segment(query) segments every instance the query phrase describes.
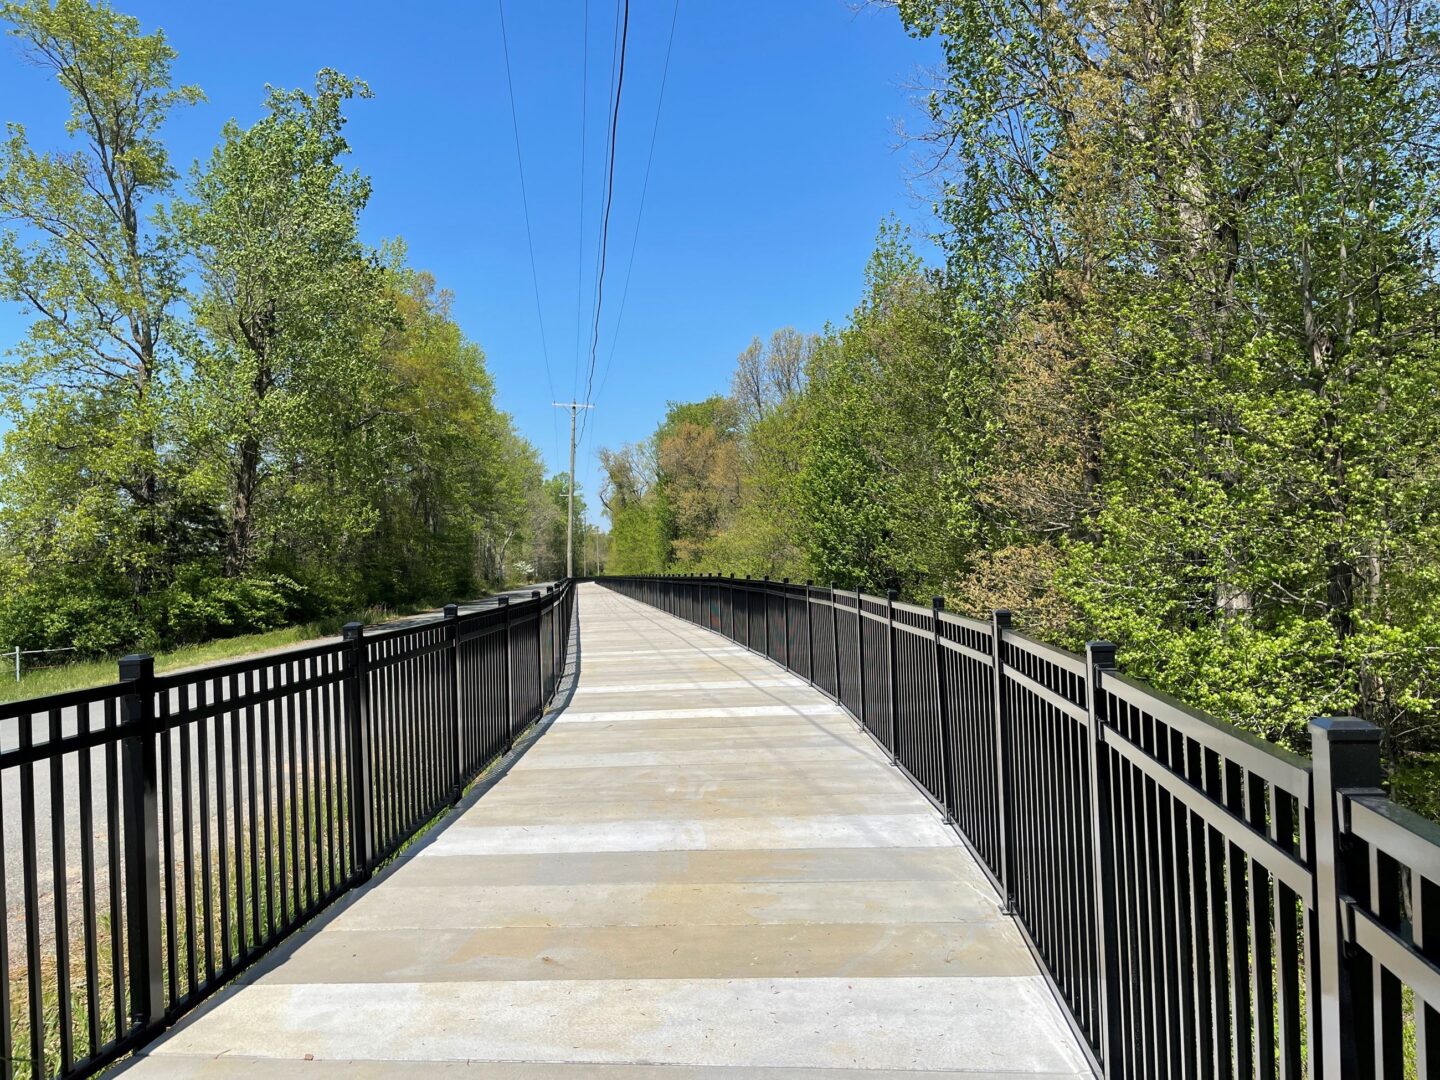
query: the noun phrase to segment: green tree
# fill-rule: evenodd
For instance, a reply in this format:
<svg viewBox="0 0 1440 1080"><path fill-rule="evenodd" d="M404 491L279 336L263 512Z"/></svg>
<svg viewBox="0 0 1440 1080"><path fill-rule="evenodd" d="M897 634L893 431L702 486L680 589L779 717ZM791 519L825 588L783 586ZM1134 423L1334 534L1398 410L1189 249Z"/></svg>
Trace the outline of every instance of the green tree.
<svg viewBox="0 0 1440 1080"><path fill-rule="evenodd" d="M377 360L388 381L386 462L375 497L376 526L364 543L360 565L364 574L394 601L471 595L505 578L503 546L518 524L531 448L515 435L510 419L495 408L493 383L481 347L467 340L451 316L452 297L437 288L433 276L398 267L388 273L399 324L386 333Z"/></svg>
<svg viewBox="0 0 1440 1080"><path fill-rule="evenodd" d="M653 443L627 445L617 450L602 449L599 456L604 476L600 500L610 520L609 547L607 554L607 572L620 575L661 572L670 566L673 528L663 494L656 485L656 465Z"/></svg>
<svg viewBox="0 0 1440 1080"><path fill-rule="evenodd" d="M962 458L972 472L983 442L984 426L972 418L977 401L952 389L968 370L948 318L951 295L941 278L925 271L901 227L885 224L867 270L867 294L845 327L829 336L815 355L804 405L807 450L797 489L805 517L810 564L818 579L880 591L890 587L918 596L955 580L981 532L974 506L954 464Z"/></svg>
<svg viewBox="0 0 1440 1080"><path fill-rule="evenodd" d="M358 241L359 217L370 196L370 181L340 163L350 149L343 135L345 101L370 95L365 84L326 69L317 76L314 91L270 89L266 115L247 129L229 121L206 167L195 171L188 202L175 212L187 242L196 255L204 288L195 305L200 334L193 347L197 395L195 435L225 487L225 573L240 577L282 545L341 547L365 534L375 521L375 489L394 442L391 371L375 361L383 330L397 326L396 306L380 264Z"/></svg>
<svg viewBox="0 0 1440 1080"><path fill-rule="evenodd" d="M172 87L170 73L175 54L161 33L143 34L136 19L81 0L31 0L0 7L27 59L58 82L70 101L66 132L80 147L72 152L38 150L20 125L11 123L0 156L0 217L11 223L0 235L0 294L34 317L28 334L0 368L0 394L13 422L0 463L0 530L15 587L42 608L53 597L54 575L65 574L69 588L81 581L129 609L121 622L133 630L141 605L194 537L175 521L184 497L169 450L168 401L175 391L176 365L167 339L170 314L181 297L180 251L171 230L153 212L176 178L159 132L174 108L201 100L197 87ZM101 637L125 633L113 612Z"/></svg>
<svg viewBox="0 0 1440 1080"><path fill-rule="evenodd" d="M1435 560L1434 308L1436 12L1421 2L1132 3L1097 21L1087 8L905 0L900 12L914 32L941 37L946 73L929 98L950 276L961 298L956 324L994 358L990 508L1001 527L991 545L1023 558L1000 565L1058 601L1062 634L1115 636L1132 671L1273 737L1298 737L1309 713L1356 710L1386 727L1393 750L1435 719L1435 615L1421 584ZM996 596L994 575L962 582L973 597Z"/></svg>

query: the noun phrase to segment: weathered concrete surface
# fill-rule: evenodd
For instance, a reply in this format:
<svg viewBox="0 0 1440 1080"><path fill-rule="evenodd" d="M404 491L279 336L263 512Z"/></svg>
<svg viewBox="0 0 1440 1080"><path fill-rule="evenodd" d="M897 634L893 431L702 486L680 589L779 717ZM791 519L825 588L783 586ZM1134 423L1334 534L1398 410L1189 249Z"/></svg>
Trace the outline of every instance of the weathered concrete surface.
<svg viewBox="0 0 1440 1080"><path fill-rule="evenodd" d="M594 586L581 589L582 667L574 698L498 781L382 875L138 1060L130 1070L142 1078L365 1077L461 1074L512 1080L718 1080L746 1076L809 1080L916 1075L957 1080L1086 1076L1082 1056L1022 942L978 868L931 808L840 711L809 687L741 648Z"/></svg>

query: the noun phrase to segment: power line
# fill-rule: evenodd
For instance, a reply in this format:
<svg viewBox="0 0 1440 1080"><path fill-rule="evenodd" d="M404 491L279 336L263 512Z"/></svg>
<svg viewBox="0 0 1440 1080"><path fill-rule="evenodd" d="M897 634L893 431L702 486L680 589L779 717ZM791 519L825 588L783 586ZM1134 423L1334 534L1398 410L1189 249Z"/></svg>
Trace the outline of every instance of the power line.
<svg viewBox="0 0 1440 1080"><path fill-rule="evenodd" d="M620 304L618 309L612 344L596 397L603 395L615 354L632 274L655 149L668 74L680 1L675 0L654 121L634 233Z"/></svg>
<svg viewBox="0 0 1440 1080"><path fill-rule="evenodd" d="M601 225L594 314L592 324L589 363L584 401L590 402L596 364L600 324L603 308L604 280L608 250L608 235L610 216L613 203L615 163L619 115L623 89L628 40L629 0L624 0L621 28L618 71L615 82L609 134L606 193Z"/></svg>
<svg viewBox="0 0 1440 1080"><path fill-rule="evenodd" d="M529 211L517 115L508 47L508 40L504 12L504 0L497 0L501 27L506 76L520 184L535 301L548 387L553 399L554 391L546 339Z"/></svg>
<svg viewBox="0 0 1440 1080"><path fill-rule="evenodd" d="M578 196L579 221L577 241L577 266L575 316L575 340L572 370L572 398L578 390L578 373L582 355L581 346L583 270L584 260L585 192L585 182L587 154L588 100L588 52L589 0L585 0L582 45L582 114L580 134L580 170Z"/></svg>
<svg viewBox="0 0 1440 1080"><path fill-rule="evenodd" d="M615 0L615 9L612 33L612 61L606 98L607 102L613 101L616 91L616 81L620 55L622 16L622 0ZM596 310L596 287L600 284L602 251L597 238L592 276L592 319ZM608 143L601 170L602 179L610 172L614 145ZM600 199L597 209L597 218L604 213L606 190L603 181L600 190ZM571 396L578 396L578 368L585 355L583 348L577 356L576 385Z"/></svg>

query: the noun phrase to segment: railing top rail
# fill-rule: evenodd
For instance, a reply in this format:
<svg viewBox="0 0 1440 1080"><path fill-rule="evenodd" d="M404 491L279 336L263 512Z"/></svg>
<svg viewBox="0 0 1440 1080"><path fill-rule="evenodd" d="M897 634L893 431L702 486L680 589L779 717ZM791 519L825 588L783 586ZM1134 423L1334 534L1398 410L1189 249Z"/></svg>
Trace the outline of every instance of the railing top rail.
<svg viewBox="0 0 1440 1080"><path fill-rule="evenodd" d="M88 730L71 730L54 739L49 738L47 730L42 730L39 738L35 738L32 725L30 738L20 738L18 745L0 751L0 771L46 761L80 751L89 750L115 741L132 733L132 727L120 722L118 714L111 723L91 723ZM34 714L37 718L47 716L48 711Z"/></svg>
<svg viewBox="0 0 1440 1080"><path fill-rule="evenodd" d="M1348 832L1376 848L1440 886L1440 823L1435 822L1400 805L1381 793L1367 794L1352 793L1346 796L1349 808Z"/></svg>
<svg viewBox="0 0 1440 1080"><path fill-rule="evenodd" d="M262 653L252 656L168 672L156 675L153 685L162 689L176 688L202 682L224 679L234 675L243 675L263 667L276 666L334 654L342 650L343 642L338 639L328 639L323 641Z"/></svg>
<svg viewBox="0 0 1440 1080"><path fill-rule="evenodd" d="M266 652L255 655L158 674L150 685L157 691L172 690L246 674L265 667L275 667L338 653L345 648L345 642L337 637ZM116 682L13 701L0 704L0 722L26 717L44 716L53 710L68 710L90 705L108 698L117 698L125 692L126 683ZM570 581L558 581L551 592L542 591L538 597L510 597L510 613L528 617L563 598L570 588ZM393 640L409 634L422 635L444 627L445 619L437 617L421 623L413 623L395 627L370 629L364 636L367 641ZM504 608L499 605L461 614L461 622L502 620Z"/></svg>
<svg viewBox="0 0 1440 1080"><path fill-rule="evenodd" d="M1297 798L1302 806L1309 805L1311 764L1309 759L1279 747L1246 730L1193 708L1119 671L1108 669L1101 674L1098 689L1115 695L1120 701L1137 708L1177 731L1216 751L1248 771L1278 786Z"/></svg>
<svg viewBox="0 0 1440 1080"><path fill-rule="evenodd" d="M1084 676L1086 667L1084 658L1060 648L1037 641L1018 632L1008 629L1001 632L1003 641L1031 654L1045 659L1074 674Z"/></svg>
<svg viewBox="0 0 1440 1080"><path fill-rule="evenodd" d="M961 626L980 632L988 634L991 628L988 621L950 612L942 609L940 613L941 622Z"/></svg>
<svg viewBox="0 0 1440 1080"><path fill-rule="evenodd" d="M80 689L0 704L0 721L12 720L24 716L44 715L53 709L68 709L91 704L97 701L115 697L123 692L124 684L116 682L94 687Z"/></svg>

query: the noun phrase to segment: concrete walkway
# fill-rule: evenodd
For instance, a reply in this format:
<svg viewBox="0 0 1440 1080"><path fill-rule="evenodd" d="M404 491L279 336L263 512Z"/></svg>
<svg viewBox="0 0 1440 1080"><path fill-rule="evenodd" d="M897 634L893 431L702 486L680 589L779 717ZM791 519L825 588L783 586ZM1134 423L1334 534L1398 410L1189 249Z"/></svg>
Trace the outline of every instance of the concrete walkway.
<svg viewBox="0 0 1440 1080"><path fill-rule="evenodd" d="M1012 923L998 913L996 894L937 814L839 709L801 681L724 639L588 584L580 589L581 669L576 692L510 769L387 871L178 1028L131 1067L135 1077L425 1077L455 1074L516 1080L901 1077L922 1073L933 1080L1088 1077L1078 1048Z"/></svg>

